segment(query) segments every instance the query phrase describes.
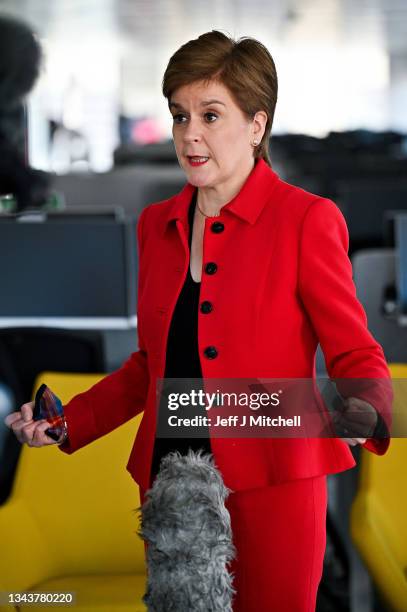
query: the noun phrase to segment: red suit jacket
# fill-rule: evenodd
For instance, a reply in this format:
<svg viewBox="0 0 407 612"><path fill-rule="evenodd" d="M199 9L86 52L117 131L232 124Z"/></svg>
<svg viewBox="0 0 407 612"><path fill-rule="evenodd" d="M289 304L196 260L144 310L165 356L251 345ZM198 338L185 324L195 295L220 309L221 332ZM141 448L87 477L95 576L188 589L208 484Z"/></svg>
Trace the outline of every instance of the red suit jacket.
<svg viewBox="0 0 407 612"><path fill-rule="evenodd" d="M219 217L205 220L200 301L209 300L214 307L209 314L199 312L198 339L203 378L312 378L315 374L315 352L319 341L323 350L329 376L334 379L359 378L389 379L389 373L381 347L368 331L365 312L357 299L348 254L348 231L342 214L333 202L286 183L263 160L259 160L240 191L222 210ZM172 314L189 266L188 231L188 209L195 187L187 183L180 193L167 200L149 205L141 213L138 224L139 266L137 315L139 347L122 366L87 391L74 397L64 408L70 438L59 448L69 455L145 410L126 469L145 490L150 486L150 470L156 427L156 379L164 376L166 344ZM249 489L301 478L339 472L354 467L355 461L347 443L338 438L213 438L211 443L216 465L221 470L225 484L233 490ZM387 439L367 439L364 447L377 454L383 454L390 443ZM386 404L378 400L374 406L388 424L389 416ZM217 264L217 272L207 273L204 268L209 261ZM204 350L211 346L217 350L216 358L208 358Z"/></svg>

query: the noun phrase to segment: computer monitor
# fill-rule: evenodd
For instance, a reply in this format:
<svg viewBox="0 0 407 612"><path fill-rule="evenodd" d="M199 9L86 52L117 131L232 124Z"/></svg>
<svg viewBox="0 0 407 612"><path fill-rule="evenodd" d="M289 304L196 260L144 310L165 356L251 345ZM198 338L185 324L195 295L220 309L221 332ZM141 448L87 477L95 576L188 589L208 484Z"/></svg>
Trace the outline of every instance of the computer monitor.
<svg viewBox="0 0 407 612"><path fill-rule="evenodd" d="M132 218L117 218L114 214L108 215L104 210L103 214L82 214L60 215L56 213L44 216L20 218L0 218L0 277L1 281L0 320L15 319L14 324L18 324L18 320L37 318L52 320L63 318L78 322L81 318L89 321L93 319L113 321L135 319L136 307L136 282L138 267L137 257L136 220Z"/></svg>
<svg viewBox="0 0 407 612"><path fill-rule="evenodd" d="M407 214L398 214L395 218L395 229L396 251L396 279L397 287L398 303L401 315L407 314Z"/></svg>

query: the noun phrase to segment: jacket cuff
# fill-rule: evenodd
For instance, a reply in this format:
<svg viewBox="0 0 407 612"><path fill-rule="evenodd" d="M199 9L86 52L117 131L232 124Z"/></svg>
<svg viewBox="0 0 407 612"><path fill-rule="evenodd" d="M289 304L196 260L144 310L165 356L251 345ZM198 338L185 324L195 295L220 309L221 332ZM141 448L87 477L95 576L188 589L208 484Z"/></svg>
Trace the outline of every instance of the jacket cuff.
<svg viewBox="0 0 407 612"><path fill-rule="evenodd" d="M92 409L86 409L81 400L83 394L79 394L72 399L64 408L64 413L67 430L67 437L62 443L58 445L59 449L67 454L71 454L92 441L97 438L96 429ZM71 418L71 413L74 414L74 418Z"/></svg>

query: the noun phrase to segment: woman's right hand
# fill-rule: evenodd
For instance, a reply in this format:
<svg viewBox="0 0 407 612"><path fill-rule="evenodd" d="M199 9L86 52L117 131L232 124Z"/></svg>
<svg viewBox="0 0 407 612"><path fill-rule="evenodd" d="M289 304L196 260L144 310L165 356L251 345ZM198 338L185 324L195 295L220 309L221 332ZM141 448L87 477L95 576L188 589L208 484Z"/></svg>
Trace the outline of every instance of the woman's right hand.
<svg viewBox="0 0 407 612"><path fill-rule="evenodd" d="M47 420L42 420L34 421L33 417L34 401L22 405L20 411L13 412L7 415L3 422L14 432L16 437L21 444L26 444L31 447L40 447L52 444L56 444L55 440L45 434L45 431L51 426Z"/></svg>

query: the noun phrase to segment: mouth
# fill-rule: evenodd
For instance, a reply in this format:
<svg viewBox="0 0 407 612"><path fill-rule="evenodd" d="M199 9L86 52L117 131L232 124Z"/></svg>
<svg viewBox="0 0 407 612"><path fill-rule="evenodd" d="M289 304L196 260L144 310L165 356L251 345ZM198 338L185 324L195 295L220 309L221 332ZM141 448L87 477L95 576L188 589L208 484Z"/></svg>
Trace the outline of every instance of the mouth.
<svg viewBox="0 0 407 612"><path fill-rule="evenodd" d="M201 166L208 162L209 158L210 157L200 156L187 156L188 161L191 166Z"/></svg>

